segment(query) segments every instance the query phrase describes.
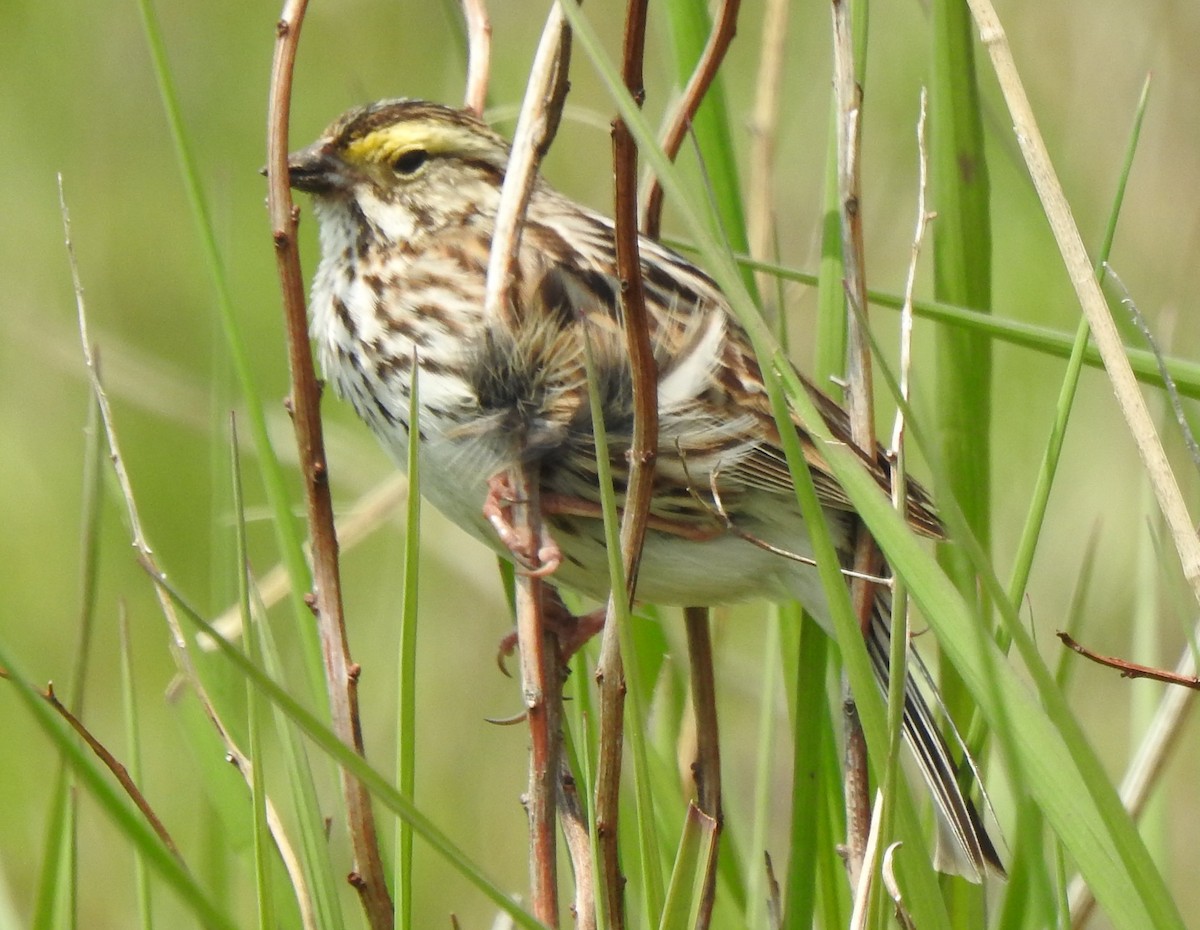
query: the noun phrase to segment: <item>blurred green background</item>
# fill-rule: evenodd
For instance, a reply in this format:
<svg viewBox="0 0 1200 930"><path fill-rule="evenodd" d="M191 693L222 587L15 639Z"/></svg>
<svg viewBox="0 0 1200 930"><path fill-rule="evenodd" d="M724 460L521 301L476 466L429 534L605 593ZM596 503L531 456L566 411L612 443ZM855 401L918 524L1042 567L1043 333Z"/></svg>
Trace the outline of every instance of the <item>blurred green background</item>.
<svg viewBox="0 0 1200 930"><path fill-rule="evenodd" d="M226 414L240 403L134 0L88 4L8 0L0 6L0 294L0 638L37 681L67 682L79 629L81 508L88 402L54 178L61 171L93 331L146 530L163 567L196 604L213 616L232 602L234 587ZM1167 352L1194 359L1200 339L1200 57L1200 5L1179 2L1046 4L1024 0L999 7L1036 112L1088 246L1098 246L1144 76L1153 72L1151 100L1112 260ZM492 556L427 508L422 589L418 802L505 887L524 888L524 730L485 724L518 710L518 690L491 662L509 622ZM1086 581L1087 641L1098 650L1173 665L1195 611L1171 550L1159 548L1156 510L1103 374L1085 374L1025 611L1050 655L1091 539L1097 543L1095 571ZM295 460L281 400L288 380L263 180L265 105L277 3L214 0L204 5L159 4L158 13L189 134L280 457ZM217 833L250 835L235 811L214 808L194 770L221 757L198 758L194 710L163 698L174 671L151 587L134 562L117 497L104 498L97 631L84 714L92 730L119 752L123 744L115 615L122 601L130 616L146 757L145 793L218 898L245 896L252 878L204 863ZM457 10L453 3L314 1L303 31L293 108L293 144L305 144L348 105L390 95L461 101L464 69ZM920 3L874 5L867 67L863 173L869 284L899 293L910 248L916 189L915 121L929 35ZM816 270L829 100L829 23L825 4L798 4L792 12L776 178L780 260L803 270ZM1078 313L984 64L995 226L995 313L1073 333ZM1004 579L1056 402L1064 362L1026 350L996 347L993 463L996 567ZM19 927L29 921L57 756L4 683L0 683L0 925ZM386 768L393 752L394 663L403 541L398 516L343 559L352 649L364 668L361 691L369 755ZM604 210L611 199L607 102L585 58L576 57L567 119L544 170L554 185ZM1194 722L1183 734L1148 829L1186 919L1200 920L1194 837L1200 826L1198 736ZM132 857L108 822L82 803L80 896L86 927L126 927L132 918ZM1076 670L1077 708L1116 778L1123 770L1138 719L1159 688L1087 667ZM492 103L504 130L519 101L545 4L495 4ZM335 500L343 510L394 470L345 405L325 403ZM752 739L752 711L738 708L739 684L757 674L762 623L750 612L743 623L721 627L719 671L733 760L740 735ZM492 908L427 856L418 867L427 919L485 926ZM732 112L750 114L761 27L757 6L748 3L723 79ZM661 23L653 18L647 65L648 110L660 115L673 95ZM802 370L814 293L792 285L784 290ZM1131 640L1135 588L1161 590L1152 634ZM252 523L251 558L260 573L275 564L273 530L260 518ZM1200 486L1164 411L1164 431L1190 502ZM932 353L932 326L917 324L917 408ZM619 45L619 4L590 7L615 53ZM265 498L252 461L245 462L251 515L266 518ZM313 223L302 221L306 273L314 268ZM892 311L877 310L879 338L895 343ZM155 897L164 922L179 911L169 892ZM731 760L731 809L737 810L738 762ZM1147 389L1156 410L1165 411L1160 391ZM337 855L349 860L336 825Z"/></svg>

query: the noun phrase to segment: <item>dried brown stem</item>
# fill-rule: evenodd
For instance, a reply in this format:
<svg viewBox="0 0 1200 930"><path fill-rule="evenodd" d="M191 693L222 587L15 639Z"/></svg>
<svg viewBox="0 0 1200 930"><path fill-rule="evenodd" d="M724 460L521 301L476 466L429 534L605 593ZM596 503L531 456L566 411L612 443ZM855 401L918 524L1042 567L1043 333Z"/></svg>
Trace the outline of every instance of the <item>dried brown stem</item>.
<svg viewBox="0 0 1200 930"><path fill-rule="evenodd" d="M280 282L292 382L290 402L304 485L312 553L315 604L334 732L360 755L364 754L357 694L358 667L351 660L345 628L341 594L338 550L320 416L320 393L307 336L307 319L303 281L296 242L298 212L292 204L287 165L287 150L292 77L306 0L287 0L277 26L269 99L267 143L268 207ZM395 914L386 883L369 792L364 785L343 769L341 779L354 858L353 881L372 930L392 928Z"/></svg>
<svg viewBox="0 0 1200 930"><path fill-rule="evenodd" d="M133 546L139 561L156 580L165 577L158 568L151 548L143 530L131 483L119 445L112 410L103 384L100 379L97 362L90 339L83 289L70 232L70 223L60 176L59 181L60 207L77 309L78 325L85 365L109 452L109 456L125 508ZM197 698L234 763L249 787L252 779L252 763L236 742L217 711L195 668L173 603L161 584L155 584L155 593L168 628L170 648L177 668ZM307 897L307 883L274 804L268 796L266 803L268 824L273 839L289 872L289 877L298 894L302 914L312 914L311 902Z"/></svg>
<svg viewBox="0 0 1200 930"><path fill-rule="evenodd" d="M464 106L478 116L482 116L486 101L489 78L492 28L485 0L462 0L468 44L468 64Z"/></svg>
<svg viewBox="0 0 1200 930"><path fill-rule="evenodd" d="M686 86L679 103L664 135L662 146L667 158L674 160L703 99L716 76L727 51L735 36L740 0L723 0L712 31L695 69ZM647 192L642 229L648 237L657 239L660 231L664 191L656 178L651 181Z"/></svg>
<svg viewBox="0 0 1200 930"><path fill-rule="evenodd" d="M720 832L723 822L718 721L717 717L713 652L707 607L687 607L684 612L696 732L696 758L693 764L693 776L696 784L698 807L714 822L714 834L701 907L695 926L699 930L709 927L715 895L716 862Z"/></svg>
<svg viewBox="0 0 1200 930"><path fill-rule="evenodd" d="M861 110L862 90L855 76L849 0L833 0L834 82L837 112L838 181L845 291L848 306L847 371L847 404L853 441L862 449L875 449L869 343L863 330L866 308L865 257L862 232L859 157L861 134ZM852 887L856 887L866 846L870 804L866 750L857 712L851 712L852 700L847 696L847 772L845 786L847 809L847 861ZM862 575L877 575L882 565L878 549L865 527L860 526L855 536L853 569ZM874 583L857 578L851 582L851 600L864 637L868 635L876 595Z"/></svg>
<svg viewBox="0 0 1200 930"><path fill-rule="evenodd" d="M1118 657L1099 654L1083 646L1075 640L1066 631L1060 631L1055 635L1069 648L1095 663L1118 670L1122 677L1133 679L1146 678L1165 683L1200 691L1200 677L1193 675L1182 675L1169 670L1143 665Z"/></svg>
<svg viewBox="0 0 1200 930"><path fill-rule="evenodd" d="M600 695L600 746L596 788L596 813L602 894L605 898L605 910L614 928L624 927L623 885L618 856L617 822L622 751L625 686L618 625L617 598L622 597L632 607L652 493L655 460L658 441L657 374L650 342L641 269L637 223L637 146L624 121L617 118L612 125L614 177L614 215L617 268L622 288L622 307L631 371L634 413L627 495L619 533L627 591L610 593L596 674ZM629 0L626 11L622 72L624 83L639 105L644 98L642 62L644 54L647 0Z"/></svg>

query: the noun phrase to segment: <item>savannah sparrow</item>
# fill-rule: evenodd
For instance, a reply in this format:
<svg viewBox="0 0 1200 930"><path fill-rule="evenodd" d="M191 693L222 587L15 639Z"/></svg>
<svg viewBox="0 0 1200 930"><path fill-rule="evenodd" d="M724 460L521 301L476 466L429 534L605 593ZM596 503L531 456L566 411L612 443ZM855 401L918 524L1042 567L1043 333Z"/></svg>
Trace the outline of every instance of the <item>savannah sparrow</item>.
<svg viewBox="0 0 1200 930"><path fill-rule="evenodd" d="M323 256L312 287L311 330L326 375L403 467L409 439L409 396L414 360L419 367L421 488L438 510L507 557L514 555L496 532L502 476L516 462L538 462L543 516L551 539L541 553L556 583L598 598L607 595L608 580L584 359L586 338L600 388L617 495L622 496L632 421L631 377L625 351L612 222L538 182L529 203L506 310L494 319L483 314L483 297L495 214L509 157L508 143L468 112L416 100L388 100L348 111L313 144L289 157L290 184L312 195ZM658 368L659 442L653 504L639 575L638 598L668 605L714 605L755 597L796 598L828 628L828 611L816 569L770 549L812 556L754 352L720 289L691 262L652 240L641 239L640 252L652 344ZM904 731L934 795L960 871L975 880L1000 862L976 812L955 781L955 766L919 690L909 682ZM848 551L857 519L847 497L797 423L831 529L842 551ZM936 537L941 526L924 491L910 486L908 520L917 531ZM887 678L886 594L880 600L869 648L881 682ZM845 412L810 384L809 389L831 432L851 445ZM860 455L885 489L890 482L887 458L880 452Z"/></svg>

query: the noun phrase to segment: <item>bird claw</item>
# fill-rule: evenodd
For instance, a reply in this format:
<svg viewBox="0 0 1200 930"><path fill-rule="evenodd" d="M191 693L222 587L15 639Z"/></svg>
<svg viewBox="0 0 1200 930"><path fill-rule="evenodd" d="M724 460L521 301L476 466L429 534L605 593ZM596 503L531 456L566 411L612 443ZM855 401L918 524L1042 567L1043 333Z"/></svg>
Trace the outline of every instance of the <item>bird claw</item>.
<svg viewBox="0 0 1200 930"><path fill-rule="evenodd" d="M500 540L517 561L519 574L533 578L545 578L553 574L561 565L563 558L561 550L543 526L539 529L538 539L534 540L528 530L514 526L511 517L511 504L520 501L506 475L501 474L490 478L488 484L488 493L483 506L483 513Z"/></svg>

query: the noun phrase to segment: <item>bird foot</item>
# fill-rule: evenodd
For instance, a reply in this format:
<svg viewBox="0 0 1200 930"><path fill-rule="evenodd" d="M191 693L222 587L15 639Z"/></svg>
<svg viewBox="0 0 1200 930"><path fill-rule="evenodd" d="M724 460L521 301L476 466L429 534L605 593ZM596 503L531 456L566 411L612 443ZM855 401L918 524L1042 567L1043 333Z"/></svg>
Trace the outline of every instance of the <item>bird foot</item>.
<svg viewBox="0 0 1200 930"><path fill-rule="evenodd" d="M513 523L511 514L512 504L521 502L506 474L500 474L488 479L488 493L483 506L483 514L492 526L500 540L511 553L518 564L518 571L530 577L544 578L554 573L562 563L563 558L561 550L545 528L541 525L536 540L527 527L516 527Z"/></svg>
<svg viewBox="0 0 1200 930"><path fill-rule="evenodd" d="M555 592L548 588L543 603L543 625L557 636L560 660L564 664L592 638L603 630L606 610L602 608L577 616L569 611ZM498 646L496 661L499 668L507 676L512 677L505 663L516 651L519 645L518 633L514 630L502 638Z"/></svg>

